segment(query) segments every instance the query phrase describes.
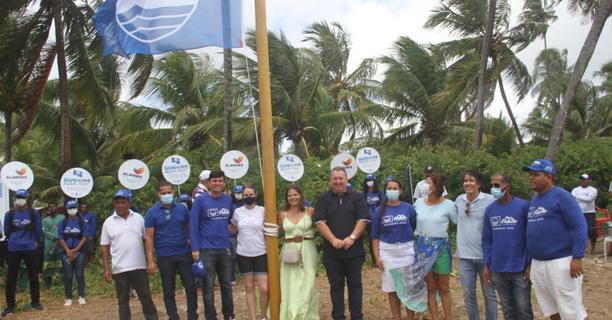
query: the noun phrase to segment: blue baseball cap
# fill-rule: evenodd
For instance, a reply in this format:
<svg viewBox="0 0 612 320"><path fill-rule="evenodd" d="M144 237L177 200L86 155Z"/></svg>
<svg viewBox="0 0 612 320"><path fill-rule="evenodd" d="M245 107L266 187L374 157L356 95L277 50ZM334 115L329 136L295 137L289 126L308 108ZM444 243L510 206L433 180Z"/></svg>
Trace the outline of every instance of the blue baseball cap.
<svg viewBox="0 0 612 320"><path fill-rule="evenodd" d="M29 196L29 194L27 190L23 189L18 189L15 194L15 197L18 198L28 198Z"/></svg>
<svg viewBox="0 0 612 320"><path fill-rule="evenodd" d="M190 196L186 194L181 194L179 197L179 202L188 202L190 200Z"/></svg>
<svg viewBox="0 0 612 320"><path fill-rule="evenodd" d="M242 193L244 188L243 185L239 184L235 186L234 189L234 193Z"/></svg>
<svg viewBox="0 0 612 320"><path fill-rule="evenodd" d="M371 173L370 173L366 175L365 180L375 180L377 179L376 175L375 175Z"/></svg>
<svg viewBox="0 0 612 320"><path fill-rule="evenodd" d="M523 171L538 171L546 173L553 175L557 173L557 172L552 162L548 160L544 159L538 159L534 161L533 161L531 165L529 166L525 166L523 167Z"/></svg>
<svg viewBox="0 0 612 320"><path fill-rule="evenodd" d="M77 201L73 200L68 200L65 205L66 210L67 209L71 209L78 208L78 206Z"/></svg>
<svg viewBox="0 0 612 320"><path fill-rule="evenodd" d="M348 183L346 185L347 190L353 190L352 184Z"/></svg>
<svg viewBox="0 0 612 320"><path fill-rule="evenodd" d="M130 191L126 189L120 189L114 194L113 199L114 200L118 198L123 198L129 201L131 201L132 195Z"/></svg>
<svg viewBox="0 0 612 320"><path fill-rule="evenodd" d="M206 269L202 261L201 260L197 260L199 261L193 263L192 266L192 271L195 277L200 279L205 277L206 273Z"/></svg>

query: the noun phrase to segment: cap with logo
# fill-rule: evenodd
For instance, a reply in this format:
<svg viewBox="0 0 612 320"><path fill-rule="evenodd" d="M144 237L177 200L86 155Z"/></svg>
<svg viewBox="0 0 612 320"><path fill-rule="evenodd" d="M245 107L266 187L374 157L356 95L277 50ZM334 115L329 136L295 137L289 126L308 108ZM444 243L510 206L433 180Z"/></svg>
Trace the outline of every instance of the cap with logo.
<svg viewBox="0 0 612 320"><path fill-rule="evenodd" d="M200 174L199 176L200 180L205 180L209 179L211 172L210 170L203 170Z"/></svg>
<svg viewBox="0 0 612 320"><path fill-rule="evenodd" d="M130 191L126 189L120 189L114 194L113 199L114 200L120 198L127 199L125 200L131 201L132 195Z"/></svg>
<svg viewBox="0 0 612 320"><path fill-rule="evenodd" d="M242 193L244 189L243 185L239 184L235 186L233 190L234 193Z"/></svg>
<svg viewBox="0 0 612 320"><path fill-rule="evenodd" d="M204 278L204 277L206 274L206 269L202 261L200 259L192 264L192 271L195 277L198 278Z"/></svg>
<svg viewBox="0 0 612 320"><path fill-rule="evenodd" d="M544 159L538 159L534 161L533 161L531 165L529 166L525 166L523 167L523 171L537 171L546 173L551 174L553 175L557 173L555 168L552 162L548 160Z"/></svg>
<svg viewBox="0 0 612 320"><path fill-rule="evenodd" d="M376 175L375 175L371 173L370 173L366 175L365 180L369 180L372 181L377 179Z"/></svg>
<svg viewBox="0 0 612 320"><path fill-rule="evenodd" d="M29 194L27 190L23 189L18 189L15 194L15 197L18 198L24 198L24 199L29 197Z"/></svg>
<svg viewBox="0 0 612 320"><path fill-rule="evenodd" d="M587 174L581 174L579 178L583 180L589 180L590 178L591 177Z"/></svg>
<svg viewBox="0 0 612 320"><path fill-rule="evenodd" d="M179 197L179 202L188 202L190 200L190 196L186 194L181 194Z"/></svg>
<svg viewBox="0 0 612 320"><path fill-rule="evenodd" d="M78 208L78 206L77 201L73 200L68 200L65 205L66 209L71 209Z"/></svg>

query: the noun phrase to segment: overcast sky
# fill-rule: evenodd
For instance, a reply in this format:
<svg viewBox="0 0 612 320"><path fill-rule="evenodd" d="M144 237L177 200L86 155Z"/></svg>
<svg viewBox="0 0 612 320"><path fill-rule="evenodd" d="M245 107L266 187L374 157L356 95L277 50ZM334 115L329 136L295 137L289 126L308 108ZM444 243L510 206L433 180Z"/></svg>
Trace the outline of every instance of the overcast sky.
<svg viewBox="0 0 612 320"><path fill-rule="evenodd" d="M351 35L352 47L348 70L355 68L363 58L378 57L388 53L392 43L401 36L408 36L420 43L435 43L451 39L449 32L441 29L427 30L422 27L432 9L440 3L436 0L308 0L304 1L290 0L266 0L268 28L274 32L283 31L294 46L299 47L309 45L302 42L303 37L302 32L308 25L318 21L339 22ZM574 64L590 26L581 24L582 16L572 16L567 10L566 1L557 8L558 20L550 27L548 35L548 48L568 49L568 63ZM586 73L585 78L599 83L600 79L593 79L593 72L601 67L606 62L612 60L612 24L608 21ZM543 42L539 40L518 54L531 73L535 58L543 48ZM520 123L525 119L534 105L534 99L530 97L518 104L512 96L509 100ZM244 11L243 16L245 29L253 29L255 25L254 5L252 0L243 0ZM486 111L490 114L497 116L504 106L501 97L497 96L492 106ZM516 17L522 9L523 0L510 0L513 16ZM221 61L221 56L213 55L216 61ZM237 49L244 52L248 49Z"/></svg>

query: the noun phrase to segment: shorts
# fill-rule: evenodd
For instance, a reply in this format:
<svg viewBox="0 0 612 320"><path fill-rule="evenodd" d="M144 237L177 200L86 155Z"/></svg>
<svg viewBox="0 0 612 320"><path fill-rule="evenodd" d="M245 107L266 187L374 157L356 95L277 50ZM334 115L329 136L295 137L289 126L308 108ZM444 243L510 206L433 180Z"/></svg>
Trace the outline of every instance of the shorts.
<svg viewBox="0 0 612 320"><path fill-rule="evenodd" d="M267 254L262 255L253 257L248 257L237 254L236 257L239 270L242 275L267 275Z"/></svg>
<svg viewBox="0 0 612 320"><path fill-rule="evenodd" d="M447 249L443 247L440 253L430 271L431 272L442 275L446 275L451 273L451 263L449 254Z"/></svg>
<svg viewBox="0 0 612 320"><path fill-rule="evenodd" d="M382 274L382 292L396 292L393 279L390 273L390 270L411 265L414 263L414 245L413 241L400 243L387 243L379 240L379 253L384 265L384 270Z"/></svg>
<svg viewBox="0 0 612 320"><path fill-rule="evenodd" d="M546 317L559 313L561 319L572 319L581 320L586 318L587 314L582 301L582 287L583 275L576 278L571 278L570 273L570 265L572 257L567 257L546 261L532 260L530 272L530 279L532 283L538 303L543 314Z"/></svg>

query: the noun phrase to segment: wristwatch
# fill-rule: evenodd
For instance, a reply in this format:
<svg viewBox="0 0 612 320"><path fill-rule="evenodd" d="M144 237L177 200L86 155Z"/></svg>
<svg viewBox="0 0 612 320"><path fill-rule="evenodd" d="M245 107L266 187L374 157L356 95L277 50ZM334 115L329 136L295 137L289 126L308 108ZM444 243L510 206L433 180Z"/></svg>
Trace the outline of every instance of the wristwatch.
<svg viewBox="0 0 612 320"><path fill-rule="evenodd" d="M351 240L355 241L357 238L354 234L350 234L350 236L349 236Z"/></svg>

